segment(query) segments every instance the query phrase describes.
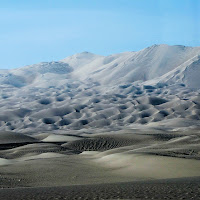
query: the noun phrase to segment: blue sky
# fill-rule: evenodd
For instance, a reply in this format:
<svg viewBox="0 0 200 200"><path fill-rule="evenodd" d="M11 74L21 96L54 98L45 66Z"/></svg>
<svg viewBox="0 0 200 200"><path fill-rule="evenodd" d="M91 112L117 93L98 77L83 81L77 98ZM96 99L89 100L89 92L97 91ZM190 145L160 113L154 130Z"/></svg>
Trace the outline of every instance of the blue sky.
<svg viewBox="0 0 200 200"><path fill-rule="evenodd" d="M79 52L88 51L96 54L107 55L127 51L136 51L154 44L167 44L171 45L180 44L190 46L200 46L200 0L27 0L0 0L0 69L13 68L45 61L58 60L68 56Z"/></svg>

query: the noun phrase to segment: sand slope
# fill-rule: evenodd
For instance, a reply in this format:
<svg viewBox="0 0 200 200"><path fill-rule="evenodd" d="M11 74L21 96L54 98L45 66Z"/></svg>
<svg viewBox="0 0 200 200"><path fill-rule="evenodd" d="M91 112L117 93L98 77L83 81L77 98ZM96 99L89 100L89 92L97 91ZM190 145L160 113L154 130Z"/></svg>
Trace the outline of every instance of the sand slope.
<svg viewBox="0 0 200 200"><path fill-rule="evenodd" d="M130 199L182 199L199 199L199 193L198 189L200 173L200 84L200 47L188 47L182 46L154 45L137 52L128 52L107 56L101 56L86 52L74 55L57 62L46 62L11 70L0 70L0 187L16 189L0 189L0 198L5 199L95 199Z"/></svg>
<svg viewBox="0 0 200 200"><path fill-rule="evenodd" d="M200 113L200 88L199 84L200 72L199 58L200 52L200 47L171 46L165 45L155 45L137 52L128 52L104 57L85 52L71 56L61 61L48 63L46 62L11 70L1 71L0 81L1 85L0 100L0 130L5 131L11 131L28 133L33 132L44 131L94 129L123 129L123 127L154 126L162 128L163 124L167 124L167 128L174 129L178 127L199 127Z"/></svg>
<svg viewBox="0 0 200 200"><path fill-rule="evenodd" d="M199 130L175 131L172 132L168 131L152 129L145 129L137 130L126 129L118 131L114 130L101 133L99 131L91 133L84 131L67 133L40 133L25 137L20 134L24 141L18 140L19 143L12 144L13 138L8 137L9 133L0 135L9 143L4 144L0 144L0 187L5 189L0 189L0 198L5 199L47 199L75 199L79 198L84 199L146 199L150 199L154 198L161 199L175 199L184 197L198 199L199 193L198 189L200 172L200 134ZM19 134L12 132L13 136ZM178 178L180 179L169 180L172 178Z"/></svg>
<svg viewBox="0 0 200 200"><path fill-rule="evenodd" d="M198 131L174 132L170 132L154 130L151 131L127 130L110 132L102 134L88 134L81 137L71 136L74 140L69 140L70 136L65 135L61 135L64 139L58 142L55 133L55 141L37 141L30 144L19 143L20 146L7 146L7 148L0 150L1 187L17 187L21 186L25 187L29 186L33 187L44 186L60 186L71 185L122 182L141 180L150 180L154 179L192 177L200 176L199 168L200 166L200 136ZM39 137L35 134L35 138L41 137L39 133Z"/></svg>

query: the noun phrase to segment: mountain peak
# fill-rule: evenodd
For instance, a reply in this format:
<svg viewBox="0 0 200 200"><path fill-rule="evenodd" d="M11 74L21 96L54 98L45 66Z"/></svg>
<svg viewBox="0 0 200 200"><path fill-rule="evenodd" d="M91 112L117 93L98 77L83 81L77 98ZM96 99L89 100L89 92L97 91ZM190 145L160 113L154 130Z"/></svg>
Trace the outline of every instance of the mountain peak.
<svg viewBox="0 0 200 200"><path fill-rule="evenodd" d="M78 53L71 56L65 58L60 61L66 63L67 63L74 68L79 68L77 67L82 66L89 63L98 58L103 57L98 55L85 51L84 52Z"/></svg>

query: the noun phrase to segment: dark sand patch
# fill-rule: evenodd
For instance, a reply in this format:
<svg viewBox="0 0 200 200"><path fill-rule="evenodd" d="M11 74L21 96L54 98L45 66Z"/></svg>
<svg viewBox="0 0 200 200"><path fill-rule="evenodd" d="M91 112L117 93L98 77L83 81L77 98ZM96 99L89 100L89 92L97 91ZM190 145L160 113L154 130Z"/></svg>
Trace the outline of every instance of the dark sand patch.
<svg viewBox="0 0 200 200"><path fill-rule="evenodd" d="M35 200L57 199L61 200L65 199L68 200L79 199L83 200L96 199L141 199L139 200L148 199L188 199L186 200L193 199L197 200L200 199L200 177L196 178L177 179L150 181L146 181L123 183L102 184L73 186L55 187L29 188L4 189L0 189L0 199L13 200L13 199L20 200L26 200L30 199Z"/></svg>

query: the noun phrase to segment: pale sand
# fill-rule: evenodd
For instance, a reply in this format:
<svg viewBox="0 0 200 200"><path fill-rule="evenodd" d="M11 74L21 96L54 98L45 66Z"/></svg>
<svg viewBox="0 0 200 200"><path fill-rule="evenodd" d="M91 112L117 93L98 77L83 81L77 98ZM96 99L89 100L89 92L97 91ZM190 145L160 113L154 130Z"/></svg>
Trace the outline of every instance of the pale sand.
<svg viewBox="0 0 200 200"><path fill-rule="evenodd" d="M68 140L74 140L74 138L60 137L52 137L51 133L72 132L76 130L81 134L88 132L92 133L97 132L119 130L126 128L150 128L154 127L165 130L184 129L200 127L200 87L199 83L200 75L200 47L194 47L159 45L155 45L136 52L128 52L107 56L100 56L88 53L83 53L68 57L61 62L45 62L10 70L0 71L0 131L11 131L29 134L48 132L49 136L43 140L47 142ZM21 140L20 137L16 140Z"/></svg>

